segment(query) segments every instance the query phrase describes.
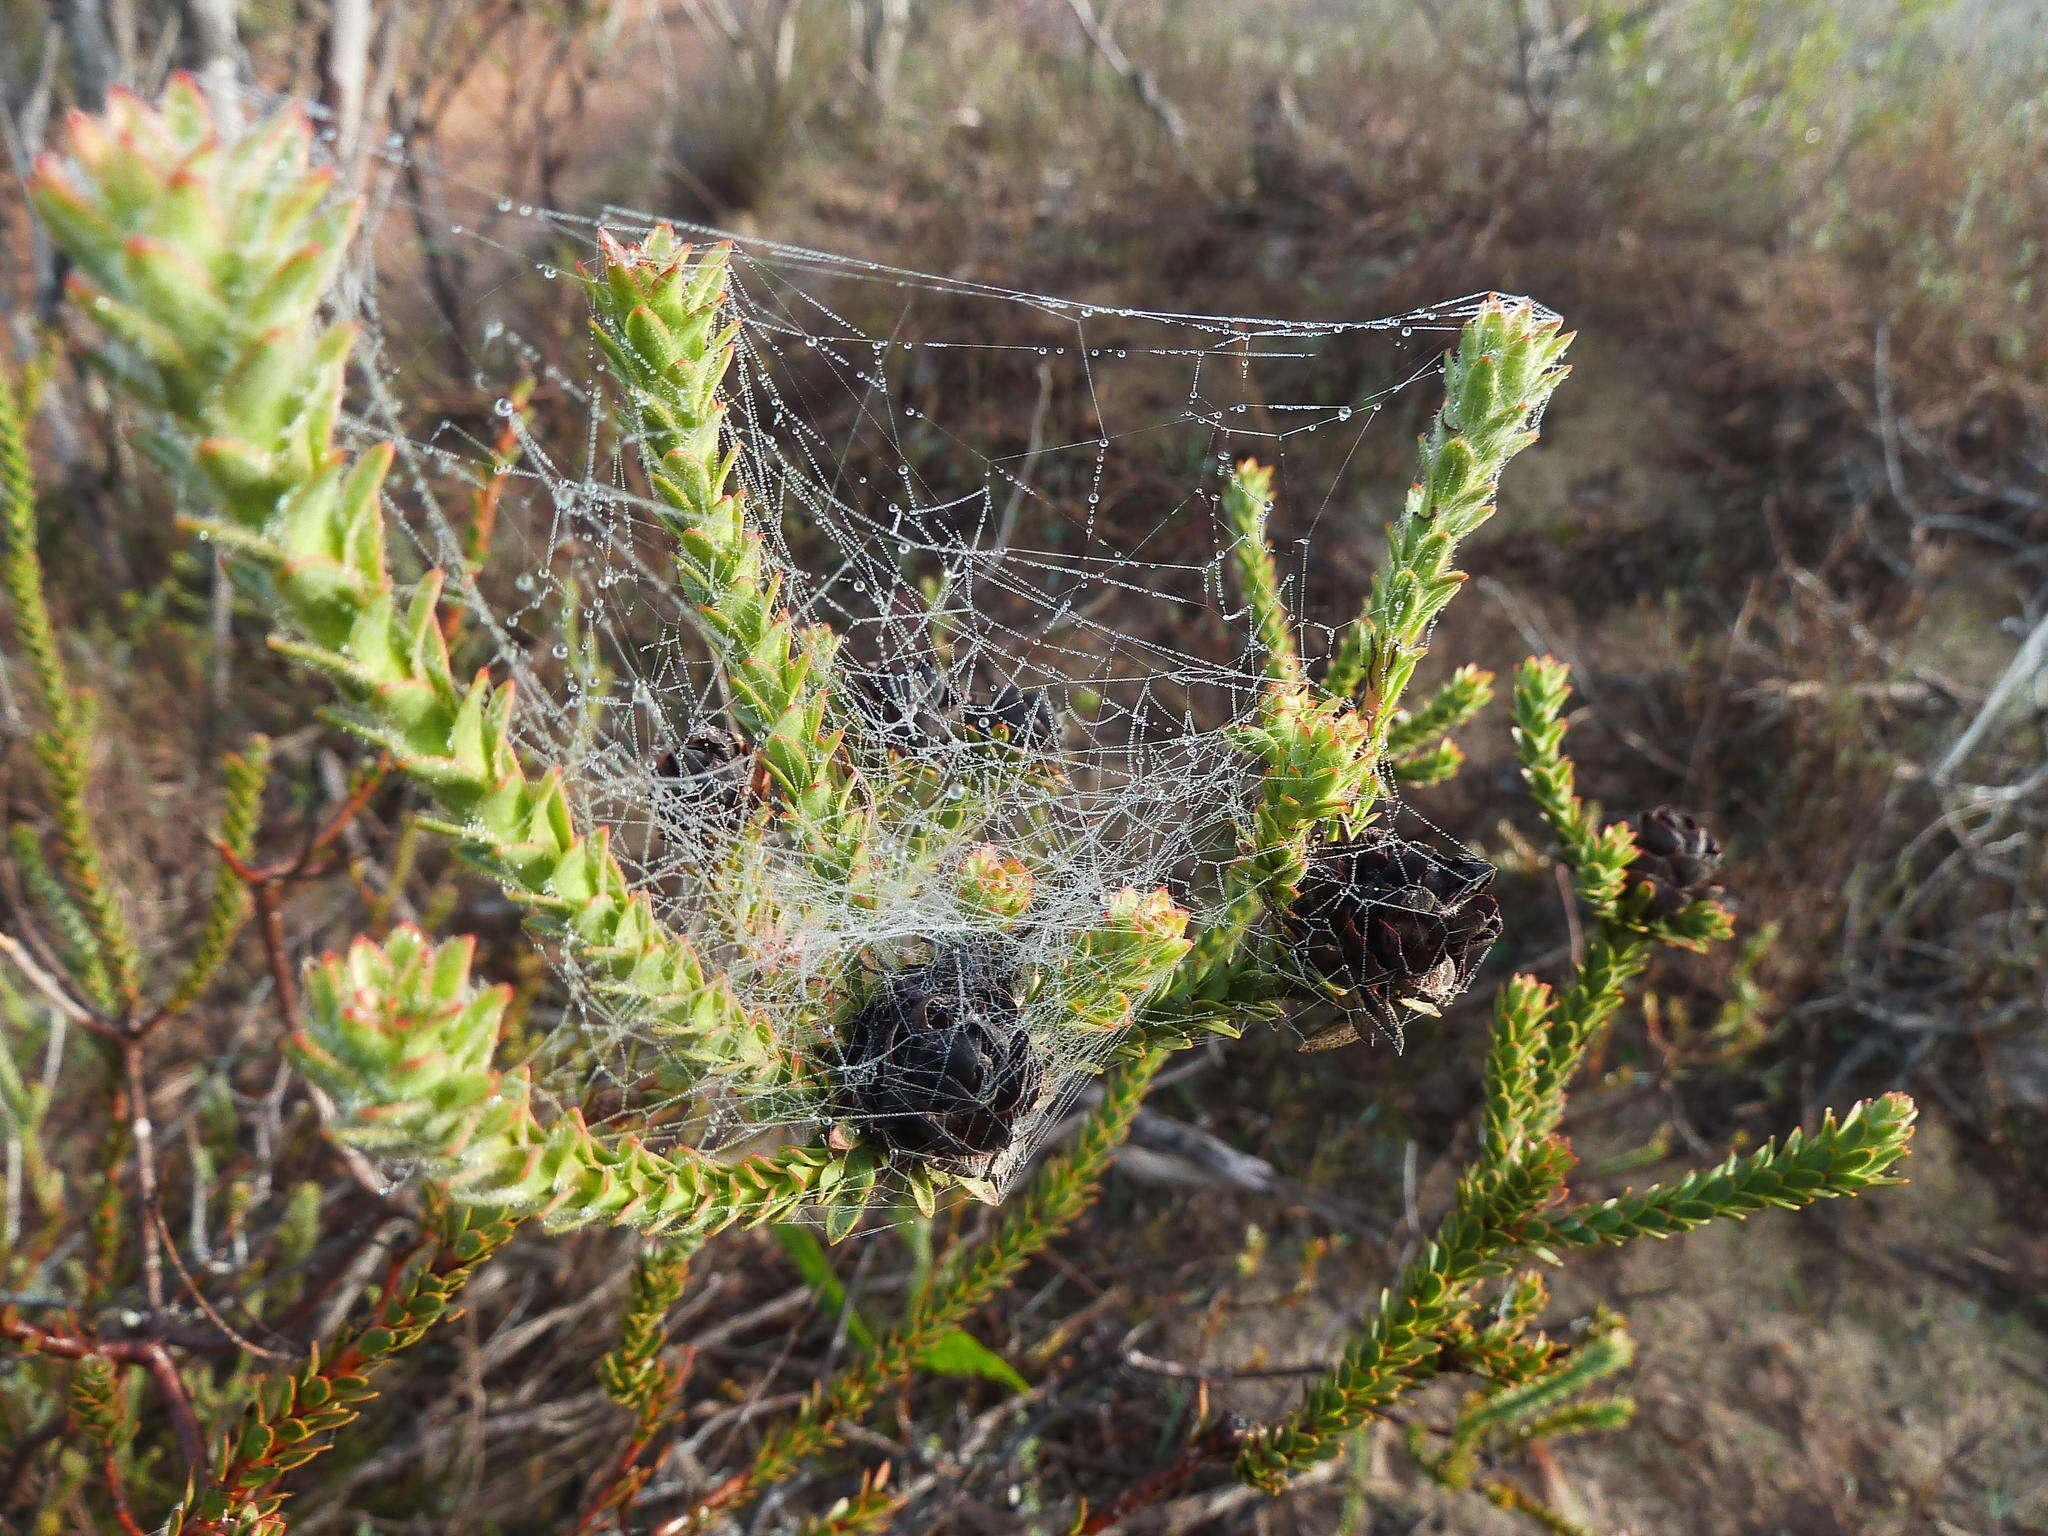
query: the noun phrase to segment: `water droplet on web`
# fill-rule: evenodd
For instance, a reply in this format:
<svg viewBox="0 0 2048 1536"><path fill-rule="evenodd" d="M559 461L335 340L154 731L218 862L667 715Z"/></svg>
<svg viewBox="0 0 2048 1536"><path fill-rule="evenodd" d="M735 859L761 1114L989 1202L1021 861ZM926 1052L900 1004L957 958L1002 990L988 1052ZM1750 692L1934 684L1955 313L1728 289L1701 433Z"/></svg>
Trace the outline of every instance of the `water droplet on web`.
<svg viewBox="0 0 2048 1536"><path fill-rule="evenodd" d="M1349 420L1353 414L1353 408L1349 406L1344 406L1339 408L1338 415L1338 420Z"/></svg>
<svg viewBox="0 0 2048 1536"><path fill-rule="evenodd" d="M521 592L531 592L535 586L535 578L529 574L522 574L515 579L515 587Z"/></svg>
<svg viewBox="0 0 2048 1536"><path fill-rule="evenodd" d="M551 653L556 659L566 659L569 653L566 643L557 642L552 648Z"/></svg>
<svg viewBox="0 0 2048 1536"><path fill-rule="evenodd" d="M493 408L494 413L501 417L508 418L513 414L514 408L513 404L508 398L500 397L494 401Z"/></svg>
<svg viewBox="0 0 2048 1536"><path fill-rule="evenodd" d="M554 281L559 275L557 269L551 265L543 264L540 268L540 274L544 280Z"/></svg>
<svg viewBox="0 0 2048 1536"><path fill-rule="evenodd" d="M1408 325L1402 325L1400 332L1401 336L1405 338L1413 336L1413 327Z"/></svg>
<svg viewBox="0 0 2048 1536"><path fill-rule="evenodd" d="M530 218L534 211L532 206L527 204L521 204L518 209L519 216L523 218Z"/></svg>
<svg viewBox="0 0 2048 1536"><path fill-rule="evenodd" d="M1115 355L1119 358L1128 358L1128 352L1123 349L1119 349Z"/></svg>

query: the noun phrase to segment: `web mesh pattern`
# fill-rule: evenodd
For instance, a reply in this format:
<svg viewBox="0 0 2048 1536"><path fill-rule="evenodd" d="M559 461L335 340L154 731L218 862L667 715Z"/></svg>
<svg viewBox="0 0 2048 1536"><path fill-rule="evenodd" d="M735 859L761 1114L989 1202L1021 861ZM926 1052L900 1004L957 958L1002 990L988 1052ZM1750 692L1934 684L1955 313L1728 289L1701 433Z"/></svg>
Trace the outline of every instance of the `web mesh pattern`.
<svg viewBox="0 0 2048 1536"><path fill-rule="evenodd" d="M549 369L541 381L587 424L581 443L523 432L488 573L469 572L452 500L415 524L423 560L456 571L495 662L520 683L520 730L538 758L563 763L581 812L615 831L615 847L666 923L691 937L799 1062L837 1063L847 1022L907 970L999 941L1044 1087L1019 1125L1009 1165L1115 1047L1114 1031L1077 1027L1060 989L1046 986L1117 890L1165 888L1202 924L1256 793L1255 765L1229 737L1265 689L1253 626L1231 581L1220 502L1232 462L1249 454L1275 466L1294 541L1278 551L1289 594L1302 586L1325 518L1354 538L1394 512L1343 503L1343 469L1389 414L1414 429L1435 401L1436 360L1479 297L1385 319L1331 324L1145 311L1023 293L745 239L731 254L731 310L740 327L726 418L749 508L788 606L842 635L834 724L877 807L870 889L858 903L764 827L769 786L732 724L702 630L672 576L673 536L646 493L596 348L582 371ZM682 1135L714 1149L781 1127L807 1137L847 1111L810 1080L692 1092ZM661 1046L570 973L577 1012L552 1054L584 1065L573 1092L588 1099L590 1060L643 1090L660 1076ZM631 241L652 221L613 209L594 221L521 206L514 242L500 201L493 240L591 257L598 227ZM423 486L486 474L481 444L446 429L408 444ZM1028 872L1029 907L1014 921L963 895L963 869L998 855ZM494 365L538 350L497 322L486 333ZM1302 647L1313 658L1332 637L1311 631ZM567 280L567 255L536 271Z"/></svg>

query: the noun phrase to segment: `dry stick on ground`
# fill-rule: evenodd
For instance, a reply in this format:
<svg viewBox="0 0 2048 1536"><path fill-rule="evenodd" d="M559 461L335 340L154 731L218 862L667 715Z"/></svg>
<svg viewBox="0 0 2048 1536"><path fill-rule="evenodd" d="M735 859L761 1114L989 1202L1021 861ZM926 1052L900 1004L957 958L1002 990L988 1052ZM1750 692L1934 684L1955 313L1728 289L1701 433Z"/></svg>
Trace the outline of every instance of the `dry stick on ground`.
<svg viewBox="0 0 2048 1536"><path fill-rule="evenodd" d="M1068 7L1091 47L1128 88L1139 102L1160 124L1178 155L1186 161L1187 129L1179 111L1165 95L1152 74L1136 64L1126 55L1089 0L1067 0Z"/></svg>

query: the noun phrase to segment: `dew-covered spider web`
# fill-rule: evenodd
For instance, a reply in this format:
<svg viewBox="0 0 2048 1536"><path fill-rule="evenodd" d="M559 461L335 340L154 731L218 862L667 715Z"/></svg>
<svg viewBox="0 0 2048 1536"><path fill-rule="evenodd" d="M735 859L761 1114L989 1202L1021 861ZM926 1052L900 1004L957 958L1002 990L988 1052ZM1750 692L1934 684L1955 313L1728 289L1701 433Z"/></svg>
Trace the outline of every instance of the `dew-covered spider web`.
<svg viewBox="0 0 2048 1536"><path fill-rule="evenodd" d="M393 411L366 430L402 434L425 513L411 523L422 561L460 574L474 659L518 680L518 731L536 762L561 762L579 814L613 830L614 848L663 921L690 938L799 1061L831 1063L849 1016L934 961L948 986L1009 997L1036 1061L1031 1097L989 1177L1001 1180L1117 1047L1115 1032L1072 1027L1053 977L1118 890L1166 888L1200 925L1211 913L1256 795L1255 763L1227 733L1252 717L1265 685L1254 627L1232 574L1221 498L1233 461L1252 456L1276 468L1275 554L1312 664L1359 602L1412 467L1414 437L1440 399L1439 361L1476 297L1386 318L1327 322L1175 313L1032 294L754 239L733 242L729 299L739 345L725 395L739 478L789 608L841 634L836 718L877 816L870 899L855 904L759 815L770 786L727 711L724 680L673 574L674 535L649 492L598 348L532 323L532 295L553 289L561 313L574 312L573 265L594 265L598 230L630 243L653 221L615 208L594 219L487 199L449 212L448 240L513 273L475 351L476 382L499 392L493 416L424 426ZM656 1125L709 1149L821 1135L845 1114L810 1080L679 1085L662 1069L663 1042L568 967L573 1009L544 1051L542 1079L604 1124L647 1130L650 1096ZM961 896L963 868L994 856L1028 870L1030 902L1007 923ZM364 301L388 376L395 297ZM513 463L498 471L493 437L515 443ZM537 381L530 405L511 386L523 372ZM480 516L493 524L487 556L478 559Z"/></svg>

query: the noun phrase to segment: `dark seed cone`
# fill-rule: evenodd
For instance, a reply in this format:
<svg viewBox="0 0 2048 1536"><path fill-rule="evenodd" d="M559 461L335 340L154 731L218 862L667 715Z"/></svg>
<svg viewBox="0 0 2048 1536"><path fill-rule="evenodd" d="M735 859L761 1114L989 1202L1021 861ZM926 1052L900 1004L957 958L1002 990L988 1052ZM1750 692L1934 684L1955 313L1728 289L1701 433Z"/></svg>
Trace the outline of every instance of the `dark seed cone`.
<svg viewBox="0 0 2048 1536"><path fill-rule="evenodd" d="M1673 806L1661 806L1638 817L1634 829L1638 852L1628 867L1628 885L1649 888L1648 906L1659 917L1672 917L1694 901L1720 896L1720 888L1711 882L1723 859L1723 848L1694 816Z"/></svg>
<svg viewBox="0 0 2048 1536"><path fill-rule="evenodd" d="M667 789L686 798L691 809L727 819L740 815L747 803L754 764L753 752L742 735L729 729L702 723L693 726L676 746L661 753L654 764L656 777Z"/></svg>
<svg viewBox="0 0 2048 1536"><path fill-rule="evenodd" d="M1003 1150L1011 1143L1017 1119L1037 1101L1043 1072L1022 1026L1015 962L980 947L964 946L928 964L899 973L847 1025L838 1070L837 1109L862 1134L898 1154L965 1164Z"/></svg>
<svg viewBox="0 0 2048 1536"><path fill-rule="evenodd" d="M1308 966L1328 982L1367 1003L1397 1025L1409 1013L1436 1014L1463 990L1480 959L1503 930L1499 903L1488 891L1496 870L1482 859L1451 855L1387 834L1371 834L1350 842L1328 845L1313 856L1297 897L1285 916L1282 928Z"/></svg>

